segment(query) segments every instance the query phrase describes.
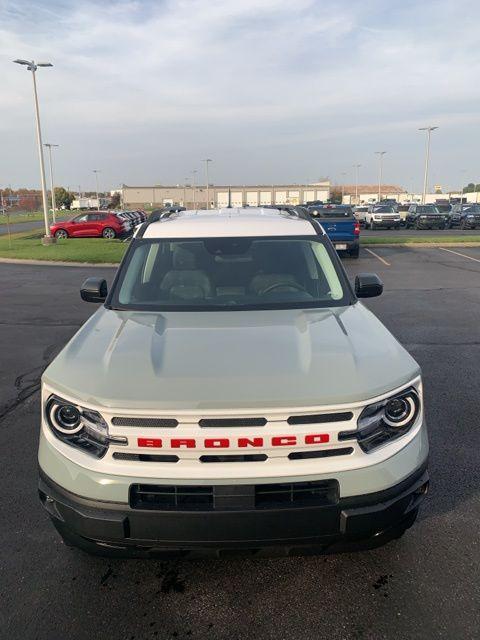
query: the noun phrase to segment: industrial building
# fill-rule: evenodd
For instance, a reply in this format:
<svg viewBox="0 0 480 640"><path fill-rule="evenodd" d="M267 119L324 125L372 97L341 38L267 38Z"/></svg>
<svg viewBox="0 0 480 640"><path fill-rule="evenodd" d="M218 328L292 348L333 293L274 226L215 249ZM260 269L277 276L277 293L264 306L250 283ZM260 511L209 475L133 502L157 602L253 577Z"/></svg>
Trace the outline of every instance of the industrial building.
<svg viewBox="0 0 480 640"><path fill-rule="evenodd" d="M316 183L301 185L236 185L228 186L209 185L208 190L206 185L184 185L168 186L158 185L147 187L138 187L123 185L121 191L122 204L126 208L160 207L177 204L190 208L207 208L207 202L211 203L210 208L227 206L230 192L232 206L239 207L246 205L251 206L259 206L275 204L290 204L294 205L316 200L327 201L330 197L330 183L327 179Z"/></svg>

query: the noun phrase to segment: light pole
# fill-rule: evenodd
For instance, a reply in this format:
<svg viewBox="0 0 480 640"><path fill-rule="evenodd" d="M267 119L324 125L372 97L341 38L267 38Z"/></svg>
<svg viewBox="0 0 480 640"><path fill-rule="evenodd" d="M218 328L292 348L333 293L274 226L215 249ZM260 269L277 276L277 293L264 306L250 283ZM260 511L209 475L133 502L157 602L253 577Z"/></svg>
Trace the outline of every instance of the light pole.
<svg viewBox="0 0 480 640"><path fill-rule="evenodd" d="M207 205L206 207L208 211L210 209L209 188L209 170L208 166L211 161L212 163L212 160L208 158L202 161L205 162L206 180L206 190Z"/></svg>
<svg viewBox="0 0 480 640"><path fill-rule="evenodd" d="M92 171L95 175L96 187L97 205L98 209L100 209L99 194L98 177L98 173L100 173L100 170L96 170L98 169Z"/></svg>
<svg viewBox="0 0 480 640"><path fill-rule="evenodd" d="M431 132L439 128L438 126L429 126L425 127L419 128L420 131L427 131L426 142L426 154L425 159L424 182L422 200L422 204L425 204L426 194L427 192L428 174L429 165L430 147Z"/></svg>
<svg viewBox="0 0 480 640"><path fill-rule="evenodd" d="M192 172L192 176L193 202L193 207L195 211L197 209L196 196L196 185L195 181L196 175L198 172L197 170L193 170Z"/></svg>
<svg viewBox="0 0 480 640"><path fill-rule="evenodd" d="M56 200L54 190L53 170L52 155L52 147L60 147L56 144L46 143L43 145L48 148L49 152L49 162L50 178L51 190L52 210L52 214L53 224L56 225Z"/></svg>
<svg viewBox="0 0 480 640"><path fill-rule="evenodd" d="M381 187L383 171L383 157L386 153L386 151L378 151L374 152L379 156L379 170L378 191L378 202L380 202L381 198Z"/></svg>
<svg viewBox="0 0 480 640"><path fill-rule="evenodd" d="M345 180L346 172L343 172L341 173L342 177L342 203L343 205L344 195L344 190L345 186L344 184Z"/></svg>
<svg viewBox="0 0 480 640"><path fill-rule="evenodd" d="M52 67L52 63L38 63L21 59L18 59L13 62L21 65L26 66L28 70L32 72L35 111L37 142L40 165L42 195L45 229L45 237L42 241L42 244L50 244L56 240L51 237L48 218L48 208L46 188L45 173L43 150L41 130L39 110L35 73L39 67Z"/></svg>
<svg viewBox="0 0 480 640"><path fill-rule="evenodd" d="M356 164L354 165L355 171L355 204L359 204L358 201L358 194L359 174L359 169L361 166L361 164Z"/></svg>

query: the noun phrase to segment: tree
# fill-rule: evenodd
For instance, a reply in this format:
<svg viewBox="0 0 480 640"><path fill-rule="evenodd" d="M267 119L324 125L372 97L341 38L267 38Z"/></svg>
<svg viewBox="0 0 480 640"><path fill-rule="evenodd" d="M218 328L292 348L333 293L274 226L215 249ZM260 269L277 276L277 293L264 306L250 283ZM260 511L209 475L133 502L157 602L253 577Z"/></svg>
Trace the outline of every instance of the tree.
<svg viewBox="0 0 480 640"><path fill-rule="evenodd" d="M119 192L115 192L111 198L111 200L109 206L111 208L117 208L120 206L121 198L121 197Z"/></svg>
<svg viewBox="0 0 480 640"><path fill-rule="evenodd" d="M342 202L342 192L341 188L335 187L334 186L331 190L330 195L330 201L333 203L337 204L341 204Z"/></svg>
<svg viewBox="0 0 480 640"><path fill-rule="evenodd" d="M57 208L65 207L69 209L71 204L74 199L74 195L66 190L65 188L61 187L56 187L54 191L55 191L55 199Z"/></svg>

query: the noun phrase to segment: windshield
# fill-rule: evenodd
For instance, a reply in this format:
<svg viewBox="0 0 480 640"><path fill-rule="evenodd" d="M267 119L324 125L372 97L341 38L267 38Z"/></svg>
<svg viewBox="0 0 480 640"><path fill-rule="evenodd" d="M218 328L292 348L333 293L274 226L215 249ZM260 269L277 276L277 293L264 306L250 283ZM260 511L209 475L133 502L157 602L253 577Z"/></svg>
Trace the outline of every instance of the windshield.
<svg viewBox="0 0 480 640"><path fill-rule="evenodd" d="M308 212L312 213L317 214L317 217L322 217L326 218L331 217L353 217L353 210L349 207L310 207Z"/></svg>
<svg viewBox="0 0 480 640"><path fill-rule="evenodd" d="M319 237L300 237L212 238L173 240L169 239L139 240L131 247L109 301L109 306L115 308L145 310L211 310L321 307L342 306L350 303L350 294L326 246Z"/></svg>
<svg viewBox="0 0 480 640"><path fill-rule="evenodd" d="M394 213L395 211L393 207L384 205L385 206L378 206L374 207L373 212L376 213Z"/></svg>
<svg viewBox="0 0 480 640"><path fill-rule="evenodd" d="M432 214L436 214L440 213L436 206L431 206L427 205L425 206L418 206L417 209L417 213Z"/></svg>
<svg viewBox="0 0 480 640"><path fill-rule="evenodd" d="M480 205L473 204L475 205L463 206L462 208L462 212L475 213L479 213L480 211Z"/></svg>

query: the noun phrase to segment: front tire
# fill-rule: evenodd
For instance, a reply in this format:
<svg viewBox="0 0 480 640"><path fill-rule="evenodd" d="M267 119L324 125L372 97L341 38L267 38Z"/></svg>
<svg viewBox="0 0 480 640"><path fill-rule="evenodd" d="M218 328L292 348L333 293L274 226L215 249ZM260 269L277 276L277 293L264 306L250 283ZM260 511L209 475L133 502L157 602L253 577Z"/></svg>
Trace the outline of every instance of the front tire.
<svg viewBox="0 0 480 640"><path fill-rule="evenodd" d="M68 238L68 233L67 231L63 229L59 229L54 234L56 239L64 239Z"/></svg>
<svg viewBox="0 0 480 640"><path fill-rule="evenodd" d="M356 247L350 250L349 255L350 257L354 259L358 259L359 257L359 246Z"/></svg>
<svg viewBox="0 0 480 640"><path fill-rule="evenodd" d="M116 237L116 233L114 229L109 227L106 228L102 230L102 237L106 239L113 239Z"/></svg>

